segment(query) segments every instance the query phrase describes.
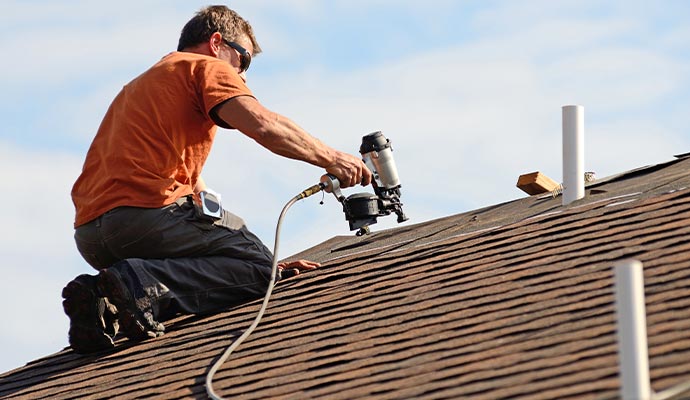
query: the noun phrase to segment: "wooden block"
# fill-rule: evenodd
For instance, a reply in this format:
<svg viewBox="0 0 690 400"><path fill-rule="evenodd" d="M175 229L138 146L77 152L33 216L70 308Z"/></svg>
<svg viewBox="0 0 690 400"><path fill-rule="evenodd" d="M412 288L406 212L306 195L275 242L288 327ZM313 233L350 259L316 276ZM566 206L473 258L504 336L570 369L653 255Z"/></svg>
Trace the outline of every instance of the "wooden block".
<svg viewBox="0 0 690 400"><path fill-rule="evenodd" d="M541 194L551 192L558 187L559 184L547 176L537 171L532 173L521 175L519 178L516 186L523 191L531 195Z"/></svg>

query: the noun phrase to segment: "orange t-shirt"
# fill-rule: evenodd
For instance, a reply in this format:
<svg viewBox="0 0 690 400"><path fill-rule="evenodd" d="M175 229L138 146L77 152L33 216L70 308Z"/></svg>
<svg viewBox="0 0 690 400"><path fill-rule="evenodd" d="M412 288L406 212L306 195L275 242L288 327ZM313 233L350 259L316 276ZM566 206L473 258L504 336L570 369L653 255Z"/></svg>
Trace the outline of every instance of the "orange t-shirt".
<svg viewBox="0 0 690 400"><path fill-rule="evenodd" d="M88 151L82 172L72 188L72 198L76 209L75 228L118 206L129 206L155 208L170 204L180 197L191 194L209 153L217 128L209 113L215 106L233 97L252 94L235 70L225 61L208 56L185 52L174 52L162 58L159 62L125 86L111 104Z"/></svg>

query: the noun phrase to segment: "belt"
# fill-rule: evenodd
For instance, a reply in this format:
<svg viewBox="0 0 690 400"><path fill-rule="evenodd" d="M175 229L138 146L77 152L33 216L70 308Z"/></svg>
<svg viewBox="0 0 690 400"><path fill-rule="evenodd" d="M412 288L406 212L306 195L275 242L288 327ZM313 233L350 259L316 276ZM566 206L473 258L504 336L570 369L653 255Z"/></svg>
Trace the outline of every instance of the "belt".
<svg viewBox="0 0 690 400"><path fill-rule="evenodd" d="M175 203L181 206L187 203L193 203L193 195L190 194L179 198L176 201L175 199Z"/></svg>

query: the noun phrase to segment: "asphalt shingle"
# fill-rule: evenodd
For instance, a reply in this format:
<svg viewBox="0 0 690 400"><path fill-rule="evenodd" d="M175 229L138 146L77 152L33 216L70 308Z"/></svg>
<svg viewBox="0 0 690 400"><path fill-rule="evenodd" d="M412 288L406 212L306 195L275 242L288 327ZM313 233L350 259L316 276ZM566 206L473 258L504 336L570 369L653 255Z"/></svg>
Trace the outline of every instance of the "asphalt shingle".
<svg viewBox="0 0 690 400"><path fill-rule="evenodd" d="M217 373L213 387L224 396L244 398L353 398L592 399L618 398L619 388L612 265L623 258L639 258L644 264L651 379L653 389L659 391L690 380L690 180L690 157L632 171L587 185L586 198L562 207L560 198L537 195L449 217L358 237L336 237L293 257L322 261L323 268L280 283L258 328ZM133 344L121 340L113 352L83 357L67 349L0 376L0 395L4 398L78 398L101 397L134 398L205 398L204 379L211 364L252 321L261 303L257 300L214 315L181 317L168 323L164 337Z"/></svg>

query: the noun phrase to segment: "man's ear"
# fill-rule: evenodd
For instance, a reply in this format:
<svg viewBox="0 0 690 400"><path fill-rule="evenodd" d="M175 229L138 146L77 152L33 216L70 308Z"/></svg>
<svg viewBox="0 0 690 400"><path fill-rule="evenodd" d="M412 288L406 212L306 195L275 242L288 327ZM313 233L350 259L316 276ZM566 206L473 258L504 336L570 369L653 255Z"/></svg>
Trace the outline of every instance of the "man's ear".
<svg viewBox="0 0 690 400"><path fill-rule="evenodd" d="M209 51L212 56L218 58L223 41L222 40L222 35L218 32L214 32L210 37L208 41Z"/></svg>

